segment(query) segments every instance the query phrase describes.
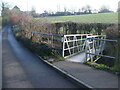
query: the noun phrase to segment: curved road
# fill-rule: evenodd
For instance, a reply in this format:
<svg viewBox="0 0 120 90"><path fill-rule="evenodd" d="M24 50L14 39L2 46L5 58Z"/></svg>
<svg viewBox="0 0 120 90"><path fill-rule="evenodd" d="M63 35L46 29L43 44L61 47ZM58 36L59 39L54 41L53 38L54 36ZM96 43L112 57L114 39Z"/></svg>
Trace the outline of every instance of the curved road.
<svg viewBox="0 0 120 90"><path fill-rule="evenodd" d="M22 46L19 42L17 42L12 33L10 26L3 28L2 35L2 53L3 75L3 88L77 88L77 86L72 83L68 80L60 75L55 71L51 68L45 64L28 50Z"/></svg>

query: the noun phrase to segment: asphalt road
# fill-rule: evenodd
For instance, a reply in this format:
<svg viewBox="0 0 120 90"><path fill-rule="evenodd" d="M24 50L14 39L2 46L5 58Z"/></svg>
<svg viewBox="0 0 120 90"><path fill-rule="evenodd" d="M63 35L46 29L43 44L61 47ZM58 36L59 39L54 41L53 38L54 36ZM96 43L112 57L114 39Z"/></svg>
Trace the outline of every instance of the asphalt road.
<svg viewBox="0 0 120 90"><path fill-rule="evenodd" d="M45 64L33 54L23 46L15 39L13 35L10 27L8 26L3 28L2 37L2 56L3 72L3 80L2 82L3 88L78 88L78 87L62 76L51 68Z"/></svg>

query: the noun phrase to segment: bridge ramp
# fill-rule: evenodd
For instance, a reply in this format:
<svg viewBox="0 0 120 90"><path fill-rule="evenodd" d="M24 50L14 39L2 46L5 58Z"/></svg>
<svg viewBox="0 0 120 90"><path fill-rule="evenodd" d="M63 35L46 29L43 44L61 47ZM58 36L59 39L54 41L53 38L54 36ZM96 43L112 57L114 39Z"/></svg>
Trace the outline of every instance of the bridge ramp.
<svg viewBox="0 0 120 90"><path fill-rule="evenodd" d="M85 62L86 58L86 54L87 53L84 52L80 53L71 57L70 57L66 59L67 61L76 62L82 63Z"/></svg>

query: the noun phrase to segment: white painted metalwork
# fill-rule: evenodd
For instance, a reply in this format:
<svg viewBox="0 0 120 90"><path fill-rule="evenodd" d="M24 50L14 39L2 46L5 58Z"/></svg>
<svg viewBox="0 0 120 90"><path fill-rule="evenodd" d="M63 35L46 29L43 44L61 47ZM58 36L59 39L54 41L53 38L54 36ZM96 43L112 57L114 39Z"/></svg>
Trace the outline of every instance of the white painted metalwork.
<svg viewBox="0 0 120 90"><path fill-rule="evenodd" d="M102 54L104 47L105 41L103 40L104 41L97 40L93 40L96 39L104 39L107 37L100 35L84 34L73 34L71 35L64 35L63 42L63 49L62 56L65 58L67 58L80 53L82 52L89 53L93 53L91 54L86 54L86 57L84 56L82 56L86 58L86 62L87 61L96 62L101 56L98 55L101 54ZM94 39L90 39L90 38L94 38Z"/></svg>
<svg viewBox="0 0 120 90"><path fill-rule="evenodd" d="M105 41L99 40L97 39L104 39L107 37L100 35L94 35L92 36L87 36L86 44L86 60L89 61L90 59L91 62L95 62L102 56L97 56L100 54L102 54L104 47ZM88 53L93 53L91 54L87 54ZM95 39L96 39L96 40L95 41ZM96 57L95 58L95 56L96 56Z"/></svg>
<svg viewBox="0 0 120 90"><path fill-rule="evenodd" d="M87 38L86 47L86 60L89 61L90 60L92 62L96 62L99 58L104 57L114 59L117 58L113 56L103 55L103 53L102 53L104 49L105 43L106 42L115 42L113 43L118 42L117 40L113 40L105 39L107 37L103 36L99 36L96 38L97 37L91 38L93 37L88 38L90 37ZM94 47L92 47L92 51L90 51L90 46L89 41L91 40L92 41L92 45L94 45ZM96 56L96 57L95 58L95 56Z"/></svg>
<svg viewBox="0 0 120 90"><path fill-rule="evenodd" d="M63 40L63 47L62 56L66 58L74 55L79 53L80 52L85 52L86 42L87 36L91 36L93 34L72 34L68 35L64 35ZM67 53L64 52L68 51L67 52Z"/></svg>

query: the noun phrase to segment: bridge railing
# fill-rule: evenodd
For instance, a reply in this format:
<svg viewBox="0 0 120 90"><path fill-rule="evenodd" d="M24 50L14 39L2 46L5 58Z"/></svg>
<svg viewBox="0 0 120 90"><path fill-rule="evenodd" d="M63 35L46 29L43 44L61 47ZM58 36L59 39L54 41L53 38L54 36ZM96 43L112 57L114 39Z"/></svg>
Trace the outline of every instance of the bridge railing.
<svg viewBox="0 0 120 90"><path fill-rule="evenodd" d="M105 37L99 35L85 34L72 34L68 35L54 34L43 33L39 32L27 31L20 31L22 37L22 35L27 38L32 40L33 42L35 39L35 42L42 43L47 45L53 48L59 49L62 55L62 56L66 58L80 53L81 52L85 52L86 50L86 61L89 61L90 60L94 62L98 60L100 57L115 58L114 56L103 55L102 53L106 42L116 42L116 40L111 40L105 39Z"/></svg>
<svg viewBox="0 0 120 90"><path fill-rule="evenodd" d="M42 43L47 45L52 48L61 49L62 49L62 37L65 35L59 34L51 34L39 32L27 31L23 31L23 34L25 35L22 35L32 40L33 41L37 42L38 43ZM22 31L21 30L21 32L22 32Z"/></svg>
<svg viewBox="0 0 120 90"><path fill-rule="evenodd" d="M85 51L86 41L87 36L91 36L93 34L71 34L69 35L64 35L63 40L63 45L62 56L66 58L77 54L77 53Z"/></svg>
<svg viewBox="0 0 120 90"><path fill-rule="evenodd" d="M51 34L39 32L35 32L28 30L30 31L25 30L22 30L18 31L24 39L25 38L32 40L32 42L45 44L49 46L51 48L59 49L61 55L66 58L67 57L74 55L80 52L85 51L85 43L87 36L89 36L92 34L72 34L68 35L56 34Z"/></svg>
<svg viewBox="0 0 120 90"><path fill-rule="evenodd" d="M105 36L97 36L95 37L89 37L87 38L86 47L86 60L88 61L95 62L102 57L113 59L115 59L115 56L105 55L103 54L103 50L106 48L103 48L109 44L106 45L106 43L110 42L114 43L118 41L117 40L113 40L105 39ZM92 43L89 43L90 40Z"/></svg>

